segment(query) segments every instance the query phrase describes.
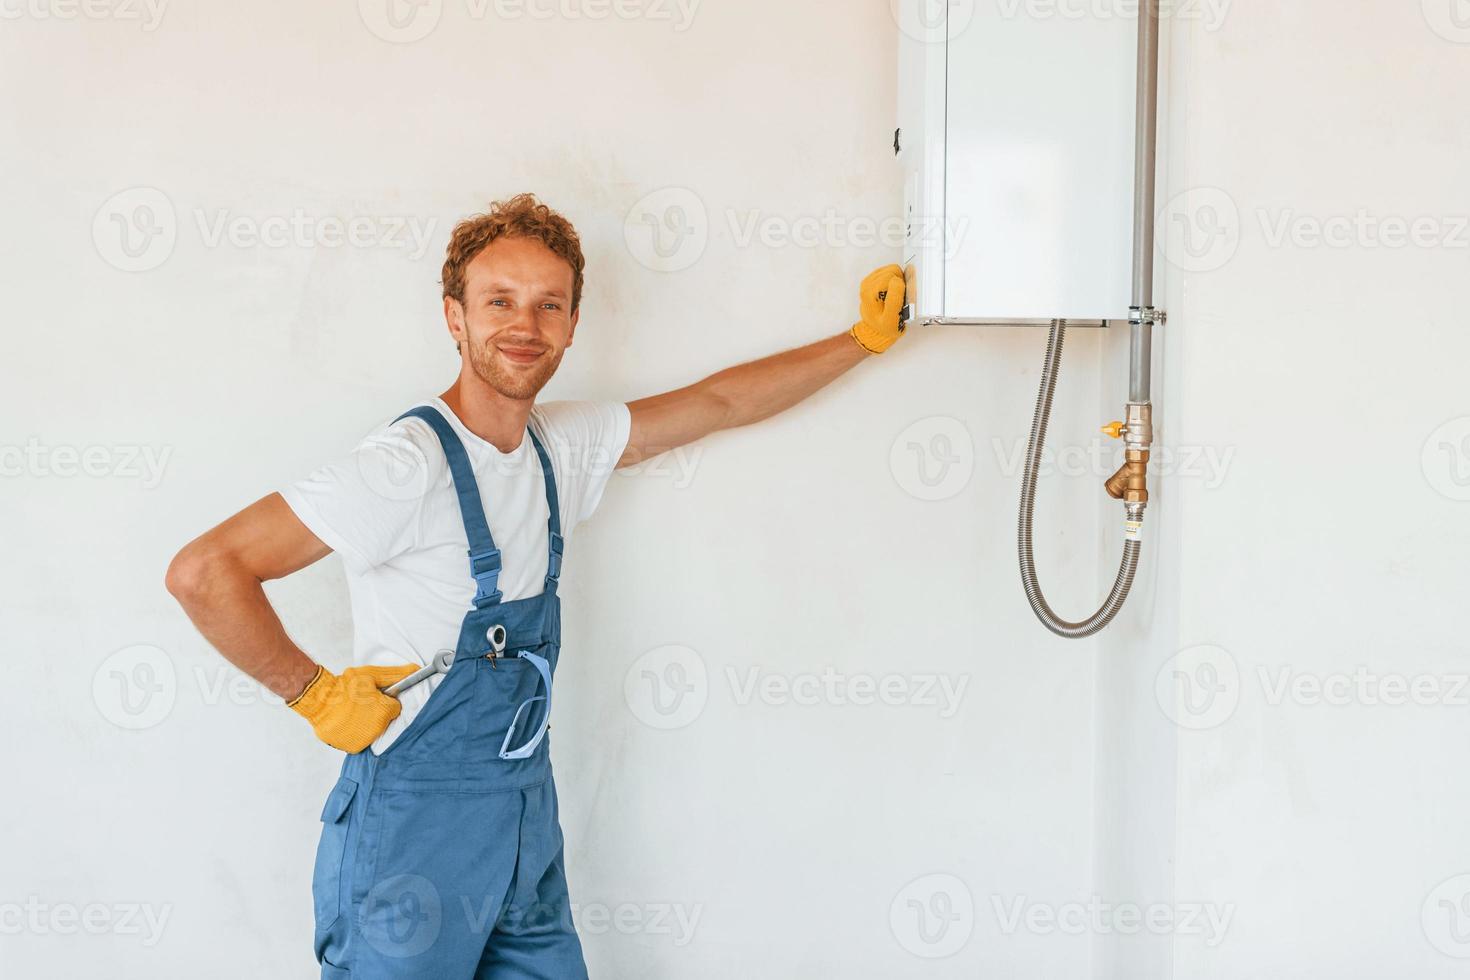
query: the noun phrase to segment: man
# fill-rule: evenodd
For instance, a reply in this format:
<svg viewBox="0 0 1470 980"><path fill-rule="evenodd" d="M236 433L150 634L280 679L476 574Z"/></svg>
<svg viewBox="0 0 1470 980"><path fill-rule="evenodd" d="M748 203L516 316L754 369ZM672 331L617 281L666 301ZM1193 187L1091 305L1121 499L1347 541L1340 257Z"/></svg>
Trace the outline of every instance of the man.
<svg viewBox="0 0 1470 980"><path fill-rule="evenodd" d="M584 258L572 224L530 195L519 195L454 228L443 269L443 310L462 364L449 389L364 440L350 456L246 508L182 549L168 569L167 586L205 637L232 663L286 700L329 746L349 753L326 803L314 877L317 953L323 977L578 978L587 974L571 918L546 734L560 640L559 578L566 534L594 512L613 462L625 467L724 429L765 419L798 403L900 337L904 286L899 266L880 268L861 283L861 320L842 334L716 374L688 387L631 403L534 403L574 340L583 285ZM292 643L261 586L312 564L333 550L343 557L354 609L354 666L334 675Z"/></svg>

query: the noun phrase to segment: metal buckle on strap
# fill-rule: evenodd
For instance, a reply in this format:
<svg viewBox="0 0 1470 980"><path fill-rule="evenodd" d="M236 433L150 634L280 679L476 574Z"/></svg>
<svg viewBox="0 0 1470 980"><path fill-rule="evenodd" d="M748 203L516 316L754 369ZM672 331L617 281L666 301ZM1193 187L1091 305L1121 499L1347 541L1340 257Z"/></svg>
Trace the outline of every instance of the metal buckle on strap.
<svg viewBox="0 0 1470 980"><path fill-rule="evenodd" d="M477 591L473 601L477 607L485 603L501 601L502 593L497 589L499 575L502 567L501 553L497 548L490 551L469 554L471 573L477 584Z"/></svg>
<svg viewBox="0 0 1470 980"><path fill-rule="evenodd" d="M562 535L556 532L550 532L550 548L547 577L551 580L558 580L561 569L564 543L564 539Z"/></svg>

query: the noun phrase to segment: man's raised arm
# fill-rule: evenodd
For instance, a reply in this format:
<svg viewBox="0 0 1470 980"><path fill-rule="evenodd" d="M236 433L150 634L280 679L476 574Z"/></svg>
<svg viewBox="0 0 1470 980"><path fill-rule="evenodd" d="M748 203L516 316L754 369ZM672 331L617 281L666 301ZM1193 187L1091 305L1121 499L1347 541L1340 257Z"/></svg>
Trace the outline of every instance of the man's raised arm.
<svg viewBox="0 0 1470 980"><path fill-rule="evenodd" d="M860 290L861 319L847 332L797 348L723 370L690 386L630 403L631 427L628 445L617 466L626 467L679 447L717 431L746 425L771 417L801 402L874 353L880 353L896 342L902 330L900 312L904 303L903 271L892 264L874 271L863 281Z"/></svg>

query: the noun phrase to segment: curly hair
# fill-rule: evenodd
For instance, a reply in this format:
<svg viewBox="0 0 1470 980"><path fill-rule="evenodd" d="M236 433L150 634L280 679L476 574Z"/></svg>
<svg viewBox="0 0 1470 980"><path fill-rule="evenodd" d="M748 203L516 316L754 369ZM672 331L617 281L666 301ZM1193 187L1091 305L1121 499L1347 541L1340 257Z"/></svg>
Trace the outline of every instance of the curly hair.
<svg viewBox="0 0 1470 980"><path fill-rule="evenodd" d="M521 237L537 239L572 266L574 278L571 312L578 310L583 289L585 261L578 234L569 220L543 203L532 193L523 193L503 201L493 201L486 213L476 215L458 222L451 235L442 272L443 295L464 303L466 269L475 256L494 241L504 237Z"/></svg>

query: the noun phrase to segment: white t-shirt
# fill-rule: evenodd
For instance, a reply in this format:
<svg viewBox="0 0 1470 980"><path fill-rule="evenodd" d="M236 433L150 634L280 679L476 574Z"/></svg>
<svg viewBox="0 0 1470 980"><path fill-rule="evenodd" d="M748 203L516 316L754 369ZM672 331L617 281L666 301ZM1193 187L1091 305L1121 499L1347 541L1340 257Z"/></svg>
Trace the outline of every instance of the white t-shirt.
<svg viewBox="0 0 1470 980"><path fill-rule="evenodd" d="M353 611L355 664L361 665L426 664L439 649L453 649L476 590L469 566L467 539L446 457L434 431L421 419L409 418L374 431L350 454L280 491L284 499L304 525L343 558ZM548 565L548 507L538 455L529 437L507 455L468 430L440 398L421 402L438 409L462 441L475 473L486 517L503 561L498 586L507 602L542 593ZM562 534L569 539L574 528L593 514L630 435L630 412L621 403L555 402L533 407L529 421L550 456L557 484ZM403 712L373 745L374 752L383 752L411 722L441 678L437 675L402 694Z"/></svg>

